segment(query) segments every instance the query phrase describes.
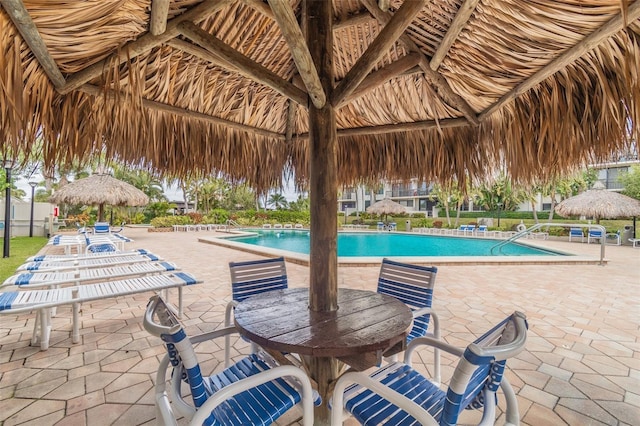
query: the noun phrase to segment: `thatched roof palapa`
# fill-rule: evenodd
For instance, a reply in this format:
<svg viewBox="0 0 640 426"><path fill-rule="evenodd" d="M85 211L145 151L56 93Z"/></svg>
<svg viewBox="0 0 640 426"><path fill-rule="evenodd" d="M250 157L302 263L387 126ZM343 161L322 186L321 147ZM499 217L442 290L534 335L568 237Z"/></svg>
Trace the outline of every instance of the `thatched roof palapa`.
<svg viewBox="0 0 640 426"><path fill-rule="evenodd" d="M640 3L622 0L576 1L391 0L379 3L373 0L332 0L333 30L333 94L324 93L309 58L300 23L301 0L164 0L151 2L138 0L92 1L1 0L0 21L0 156L42 154L49 169L102 151L107 157L172 175L218 171L263 190L281 184L283 171L304 183L309 177L309 104L331 103L336 109L338 182L345 183L383 178L441 180L481 177L502 160L515 179L542 178L593 160L604 158L637 137L640 92L636 76L640 74Z"/></svg>
<svg viewBox="0 0 640 426"><path fill-rule="evenodd" d="M130 184L117 179L108 174L101 173L97 173L88 177L68 183L57 190L50 198L50 202L59 204L63 203L77 205L99 205L99 220L104 220L104 204L119 206L143 206L149 204L149 197L143 192L134 186Z"/></svg>
<svg viewBox="0 0 640 426"><path fill-rule="evenodd" d="M337 309L337 185L382 178L445 181L481 177L503 163L514 180L543 179L589 161L602 160L637 139L640 120L640 0L377 0L153 0L86 1L0 0L0 153L3 157L41 153L48 168L99 153L112 159L174 175L219 172L263 190L279 185L287 173L308 186L311 195L310 310L329 311ZM311 365L313 378L338 368L325 358ZM324 405L316 424L329 424L328 408ZM320 381L318 390L326 401L329 381Z"/></svg>
<svg viewBox="0 0 640 426"><path fill-rule="evenodd" d="M593 188L575 196L566 199L561 202L555 207L555 211L564 216L578 216L583 215L587 217L594 217L599 224L600 219L606 218L610 219L627 218L634 216L640 216L640 200L635 199L619 193L611 191L607 191L601 182L597 182Z"/></svg>

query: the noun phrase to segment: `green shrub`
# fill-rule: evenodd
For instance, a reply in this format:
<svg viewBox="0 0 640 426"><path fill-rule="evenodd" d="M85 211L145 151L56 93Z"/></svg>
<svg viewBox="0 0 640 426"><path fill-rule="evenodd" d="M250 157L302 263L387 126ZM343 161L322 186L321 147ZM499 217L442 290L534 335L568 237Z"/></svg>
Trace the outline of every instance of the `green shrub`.
<svg viewBox="0 0 640 426"><path fill-rule="evenodd" d="M183 216L179 215L175 216L167 216L157 217L151 220L151 225L156 228L167 227L171 227L174 225L184 225L193 223L189 216Z"/></svg>

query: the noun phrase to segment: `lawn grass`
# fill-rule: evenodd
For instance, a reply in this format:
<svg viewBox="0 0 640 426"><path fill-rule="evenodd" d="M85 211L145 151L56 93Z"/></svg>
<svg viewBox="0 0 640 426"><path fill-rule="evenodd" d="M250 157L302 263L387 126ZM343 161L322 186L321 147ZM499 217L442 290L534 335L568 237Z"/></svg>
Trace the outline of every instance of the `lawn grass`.
<svg viewBox="0 0 640 426"><path fill-rule="evenodd" d="M44 237L15 237L10 239L10 249L8 258L0 258L0 283L10 276L14 274L17 267L24 263L27 257L37 254L43 246L44 247L48 240ZM0 244L3 248L4 239L0 237Z"/></svg>

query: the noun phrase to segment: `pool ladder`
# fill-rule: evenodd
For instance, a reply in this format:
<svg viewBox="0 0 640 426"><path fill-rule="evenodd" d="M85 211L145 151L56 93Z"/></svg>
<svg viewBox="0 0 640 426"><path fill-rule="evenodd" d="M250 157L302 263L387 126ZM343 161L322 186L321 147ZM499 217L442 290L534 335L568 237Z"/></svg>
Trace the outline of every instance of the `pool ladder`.
<svg viewBox="0 0 640 426"><path fill-rule="evenodd" d="M518 239L544 227L577 227L591 229L599 229L602 233L602 237L600 242L601 246L600 261L600 265L604 265L605 243L606 230L602 225L592 224L574 224L552 223L540 223L532 226L519 232L507 239L502 241L491 247L490 252L493 256L497 249L499 254L504 254L501 249L505 246L517 240Z"/></svg>

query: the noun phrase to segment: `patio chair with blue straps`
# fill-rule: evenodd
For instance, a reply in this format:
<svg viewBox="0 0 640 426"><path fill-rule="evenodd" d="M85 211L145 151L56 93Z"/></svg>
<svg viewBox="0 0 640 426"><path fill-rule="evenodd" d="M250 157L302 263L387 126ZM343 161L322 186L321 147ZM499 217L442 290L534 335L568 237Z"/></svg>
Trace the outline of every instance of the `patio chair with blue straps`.
<svg viewBox="0 0 640 426"><path fill-rule="evenodd" d="M378 280L377 292L394 297L404 303L412 310L413 318L413 326L407 337L407 344L417 337L422 337L427 335L431 319L433 319L433 331L428 334L439 340L440 335L439 321L436 313L432 310L433 292L437 271L437 267L428 267L398 262L385 258L382 262ZM434 380L440 381L440 353L437 348L434 352ZM390 360L395 361L395 355Z"/></svg>
<svg viewBox="0 0 640 426"><path fill-rule="evenodd" d="M203 376L193 345L212 340L238 331L233 326L189 338L172 309L158 296L153 296L148 303L143 322L144 328L151 334L161 338L168 352L160 363L156 376L155 397L158 425L177 425L177 417L185 417L191 425L270 425L290 409L301 403L303 410L303 424L309 426L313 424L313 405L320 402L305 372L291 365L280 366L267 354L263 352L250 354L226 369L210 376ZM169 364L173 366L171 377L167 379ZM183 395L183 388L190 390L191 397ZM167 392L167 381L170 385L171 401Z"/></svg>
<svg viewBox="0 0 640 426"><path fill-rule="evenodd" d="M580 238L580 242L584 242L584 236L583 232L581 228L570 228L569 235L569 241L571 242L573 238Z"/></svg>
<svg viewBox="0 0 640 426"><path fill-rule="evenodd" d="M384 367L368 375L357 372L346 373L336 382L332 402L332 425L342 424L343 407L362 424L373 425L457 425L463 409L483 409L480 425L494 424L496 420L497 392L500 387L506 400L505 415L505 425L519 425L519 414L516 396L504 375L506 360L519 354L525 347L527 326L524 314L515 312L472 343L464 350L457 348L435 339L426 337L414 339L407 349L404 363L397 362ZM415 349L425 345L436 347L460 357L447 390L443 391L411 366L411 356ZM461 421L466 425L470 421Z"/></svg>
<svg viewBox="0 0 640 426"><path fill-rule="evenodd" d="M238 303L251 296L274 290L284 289L288 288L288 281L284 257L275 258L240 262L230 262L229 266L231 278L232 294L232 300L227 304L225 312L225 326L231 326L231 314L234 308ZM226 345L225 362L229 363L229 337L226 337ZM257 350L256 346L252 344L253 351Z"/></svg>
<svg viewBox="0 0 640 426"><path fill-rule="evenodd" d="M603 231L599 229L589 229L587 235L587 242L589 245L592 241L600 243L602 241L603 235Z"/></svg>

